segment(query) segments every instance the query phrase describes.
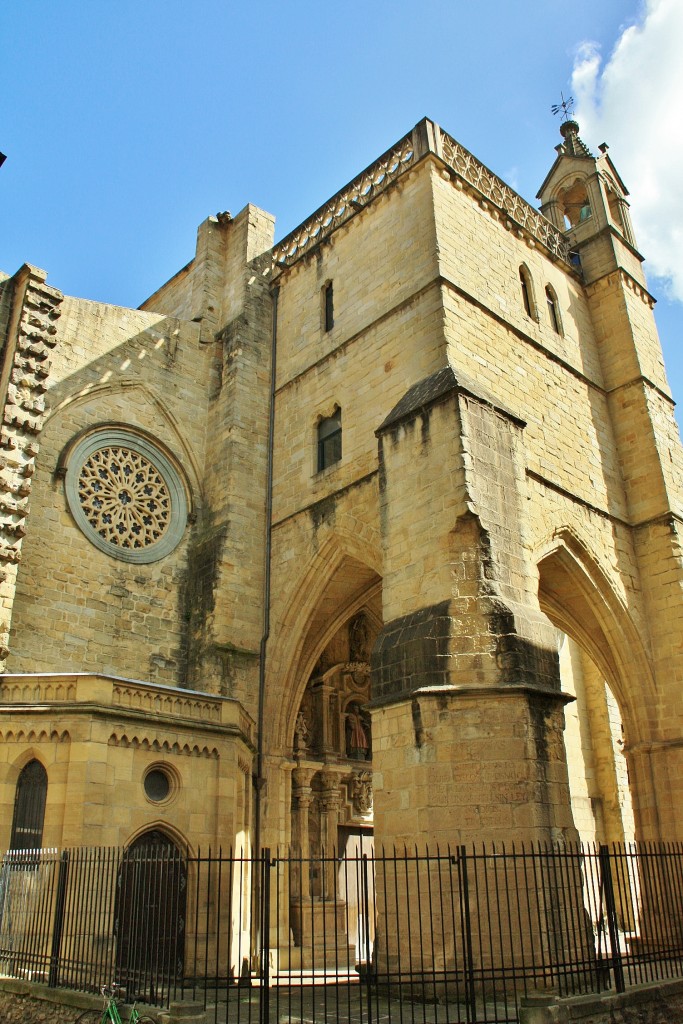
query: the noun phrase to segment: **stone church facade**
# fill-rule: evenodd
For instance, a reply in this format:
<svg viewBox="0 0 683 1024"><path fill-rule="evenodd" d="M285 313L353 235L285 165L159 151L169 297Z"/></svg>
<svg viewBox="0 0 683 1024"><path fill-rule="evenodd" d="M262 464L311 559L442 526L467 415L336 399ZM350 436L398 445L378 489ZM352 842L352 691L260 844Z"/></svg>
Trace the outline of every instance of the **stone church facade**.
<svg viewBox="0 0 683 1024"><path fill-rule="evenodd" d="M191 261L135 311L65 296L28 264L1 284L0 536L2 676L0 680L0 844L7 846L131 845L153 834L182 847L292 845L306 853L375 839L384 844L525 840L681 839L683 572L680 544L683 459L649 295L629 216L627 192L605 146L593 157L570 120L534 210L435 123L426 119L276 246L273 217L252 206L205 220Z"/></svg>

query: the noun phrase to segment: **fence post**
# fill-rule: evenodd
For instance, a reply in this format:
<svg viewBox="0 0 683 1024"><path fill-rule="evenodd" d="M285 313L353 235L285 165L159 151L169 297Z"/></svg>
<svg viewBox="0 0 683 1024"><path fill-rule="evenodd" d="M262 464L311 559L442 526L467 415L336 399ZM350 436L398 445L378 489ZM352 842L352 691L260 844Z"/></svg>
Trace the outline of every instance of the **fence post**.
<svg viewBox="0 0 683 1024"><path fill-rule="evenodd" d="M459 847L458 863L460 883L461 923L464 956L466 1003L466 1011L468 1024L476 1024L476 1000L474 980L474 973L469 895L469 887L467 865L467 856L465 844Z"/></svg>
<svg viewBox="0 0 683 1024"><path fill-rule="evenodd" d="M612 965L614 973L615 985L617 992L625 992L625 983L622 959L619 944L617 911L614 894L609 848L604 843L599 846L599 856L606 908L606 913L612 953Z"/></svg>
<svg viewBox="0 0 683 1024"><path fill-rule="evenodd" d="M48 980L48 987L54 988L58 986L59 976L59 962L64 921L69 855L68 851L64 850L61 855L59 865L51 948L50 965Z"/></svg>
<svg viewBox="0 0 683 1024"><path fill-rule="evenodd" d="M362 873L361 871L363 894L363 907L364 929L366 976L367 1016L367 1024L372 1024L372 967L370 947L369 895L368 860L367 853L362 855Z"/></svg>
<svg viewBox="0 0 683 1024"><path fill-rule="evenodd" d="M260 987L259 1024L269 1024L269 990L270 958L270 879L269 875L270 859L270 848L264 848L261 852L261 870L260 874L261 886L261 905L260 920L261 924L260 973L259 983Z"/></svg>

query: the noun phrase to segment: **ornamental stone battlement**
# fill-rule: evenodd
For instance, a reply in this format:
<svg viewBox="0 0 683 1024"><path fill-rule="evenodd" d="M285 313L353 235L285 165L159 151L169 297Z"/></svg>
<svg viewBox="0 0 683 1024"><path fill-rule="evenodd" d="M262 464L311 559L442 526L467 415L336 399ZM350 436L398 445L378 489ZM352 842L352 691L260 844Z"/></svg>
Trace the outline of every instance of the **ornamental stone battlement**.
<svg viewBox="0 0 683 1024"><path fill-rule="evenodd" d="M294 263L368 205L428 154L434 154L447 165L457 188L469 188L475 192L483 208L493 207L506 228L542 246L549 254L570 265L570 246L565 236L542 215L460 144L431 120L424 118L406 135L324 204L272 249L270 268L273 273Z"/></svg>

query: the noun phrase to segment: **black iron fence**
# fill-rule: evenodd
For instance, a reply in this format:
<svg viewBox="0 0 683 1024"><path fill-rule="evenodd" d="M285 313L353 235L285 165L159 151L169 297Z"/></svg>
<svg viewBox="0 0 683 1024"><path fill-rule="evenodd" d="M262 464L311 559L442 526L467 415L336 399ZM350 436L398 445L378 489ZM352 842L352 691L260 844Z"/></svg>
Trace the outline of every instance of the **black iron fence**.
<svg viewBox="0 0 683 1024"><path fill-rule="evenodd" d="M211 851L191 857L170 845L14 852L5 855L0 872L0 974L90 992L116 981L133 998L160 1006L182 998L201 999L216 1022L301 1020L408 1021L506 1022L516 1020L520 996L539 990L569 994L603 991L683 975L683 847L676 845L525 847L374 852L360 840L348 854L306 858L263 851L258 857Z"/></svg>

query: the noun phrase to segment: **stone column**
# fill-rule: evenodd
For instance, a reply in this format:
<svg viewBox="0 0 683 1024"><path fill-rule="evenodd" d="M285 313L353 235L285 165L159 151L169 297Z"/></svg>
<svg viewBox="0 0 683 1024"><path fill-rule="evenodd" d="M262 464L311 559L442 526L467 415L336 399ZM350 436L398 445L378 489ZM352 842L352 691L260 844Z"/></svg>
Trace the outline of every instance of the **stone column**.
<svg viewBox="0 0 683 1024"><path fill-rule="evenodd" d="M319 800L321 815L321 847L324 857L322 876L323 880L321 896L323 900L334 900L337 895L337 859L339 813L341 798L339 783L339 775L333 772L323 771L323 778L324 789Z"/></svg>
<svg viewBox="0 0 683 1024"><path fill-rule="evenodd" d="M309 823L309 810L313 797L311 782L314 770L297 767L292 774L292 848L291 899L309 898L310 894L309 864L310 852Z"/></svg>

